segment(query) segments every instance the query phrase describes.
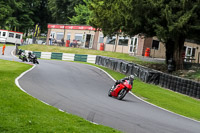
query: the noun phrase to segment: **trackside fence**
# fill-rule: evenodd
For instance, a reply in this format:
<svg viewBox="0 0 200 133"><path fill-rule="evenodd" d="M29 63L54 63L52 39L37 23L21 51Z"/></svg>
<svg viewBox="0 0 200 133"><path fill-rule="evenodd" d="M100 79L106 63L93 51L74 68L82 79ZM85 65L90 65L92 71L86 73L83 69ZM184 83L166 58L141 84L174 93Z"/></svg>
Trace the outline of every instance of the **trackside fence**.
<svg viewBox="0 0 200 133"><path fill-rule="evenodd" d="M200 83L190 80L182 78L164 73L141 66L137 64L132 63L122 60L108 57L100 56L96 56L96 60L95 64L103 66L111 69L118 72L128 75L132 74L137 76L140 80L144 82L153 84L161 86L161 87L169 89L192 97L200 99Z"/></svg>

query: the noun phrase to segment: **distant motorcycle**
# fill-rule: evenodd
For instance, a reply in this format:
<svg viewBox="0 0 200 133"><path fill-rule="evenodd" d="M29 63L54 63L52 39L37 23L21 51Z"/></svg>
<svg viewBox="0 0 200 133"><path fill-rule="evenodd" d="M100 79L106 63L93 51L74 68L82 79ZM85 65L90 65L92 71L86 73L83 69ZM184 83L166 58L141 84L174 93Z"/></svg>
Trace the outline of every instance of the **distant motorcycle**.
<svg viewBox="0 0 200 133"><path fill-rule="evenodd" d="M122 100L126 95L132 88L132 85L131 85L129 80L125 80L124 82L120 82L120 84L119 84L115 86L115 85L112 86L108 93L108 96L116 97L117 99Z"/></svg>
<svg viewBox="0 0 200 133"><path fill-rule="evenodd" d="M19 59L21 59L24 63L24 61L28 62L28 60L24 52L20 49L18 53L19 57Z"/></svg>
<svg viewBox="0 0 200 133"><path fill-rule="evenodd" d="M37 64L35 63L39 64L38 59L37 61L37 56L34 54L30 52L29 51L28 56L29 62L33 62L33 64Z"/></svg>

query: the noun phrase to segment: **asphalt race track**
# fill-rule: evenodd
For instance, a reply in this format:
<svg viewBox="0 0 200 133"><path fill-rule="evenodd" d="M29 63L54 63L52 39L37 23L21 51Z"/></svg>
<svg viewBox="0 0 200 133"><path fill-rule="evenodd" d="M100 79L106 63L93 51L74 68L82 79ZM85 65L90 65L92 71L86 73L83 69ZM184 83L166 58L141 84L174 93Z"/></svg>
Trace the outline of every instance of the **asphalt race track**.
<svg viewBox="0 0 200 133"><path fill-rule="evenodd" d="M200 133L200 122L197 122L155 107L140 100L128 93L125 98L121 101L114 98L108 97L107 93L109 89L114 83L114 81L102 71L94 67L88 65L71 62L60 61L52 60L39 60L40 64L36 66L33 70L24 75L19 81L20 86L31 95L36 98L64 111L80 116L88 120L93 122L111 127L128 133ZM11 52L15 47L6 47L6 52L4 56L0 55L0 59L14 60L19 61L16 57L12 57Z"/></svg>

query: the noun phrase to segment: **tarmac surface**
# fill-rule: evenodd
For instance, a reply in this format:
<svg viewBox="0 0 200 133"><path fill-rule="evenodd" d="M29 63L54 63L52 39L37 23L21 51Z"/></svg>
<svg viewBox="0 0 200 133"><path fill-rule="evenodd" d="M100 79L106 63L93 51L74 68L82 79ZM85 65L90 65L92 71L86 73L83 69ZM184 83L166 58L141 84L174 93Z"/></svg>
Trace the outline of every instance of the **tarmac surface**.
<svg viewBox="0 0 200 133"><path fill-rule="evenodd" d="M39 60L40 64L36 66L33 70L25 74L19 81L20 86L30 95L55 107L63 110L69 113L77 115L86 119L87 120L103 125L104 125L129 133L200 133L200 122L195 121L178 115L164 110L142 101L130 93L125 96L124 100L118 100L114 98L108 97L108 91L110 87L114 84L114 81L106 74L101 70L89 65L82 64L71 62L60 61L52 60ZM0 55L0 59L14 60L21 61L16 58L12 57L10 53L14 47L6 47L6 53L4 56ZM133 90L134 93L134 87Z"/></svg>

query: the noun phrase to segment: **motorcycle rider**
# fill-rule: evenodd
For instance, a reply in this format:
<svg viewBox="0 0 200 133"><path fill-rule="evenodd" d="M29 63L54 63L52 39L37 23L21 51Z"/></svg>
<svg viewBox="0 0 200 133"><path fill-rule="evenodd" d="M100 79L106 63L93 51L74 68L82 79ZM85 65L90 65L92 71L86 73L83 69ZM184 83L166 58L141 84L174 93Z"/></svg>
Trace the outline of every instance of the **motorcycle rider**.
<svg viewBox="0 0 200 133"><path fill-rule="evenodd" d="M18 55L22 55L21 54L23 51L20 49L19 48Z"/></svg>
<svg viewBox="0 0 200 133"><path fill-rule="evenodd" d="M116 87L117 85L125 81L125 80L129 80L130 84L133 85L134 77L134 75L130 75L130 76L124 78L120 80L117 80L114 86Z"/></svg>
<svg viewBox="0 0 200 133"><path fill-rule="evenodd" d="M28 52L28 56L29 62L33 61L31 60L32 56L32 53L30 52Z"/></svg>

